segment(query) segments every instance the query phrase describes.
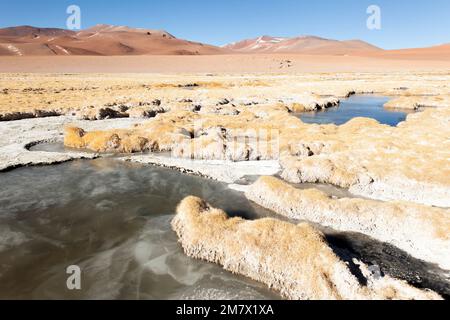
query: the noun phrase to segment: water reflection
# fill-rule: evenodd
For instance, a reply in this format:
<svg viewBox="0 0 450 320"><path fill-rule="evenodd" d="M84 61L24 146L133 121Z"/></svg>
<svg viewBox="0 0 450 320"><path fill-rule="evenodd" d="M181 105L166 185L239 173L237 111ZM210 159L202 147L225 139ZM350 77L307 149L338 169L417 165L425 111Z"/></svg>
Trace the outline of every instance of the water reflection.
<svg viewBox="0 0 450 320"><path fill-rule="evenodd" d="M340 106L324 110L325 111L303 113L298 115L302 121L306 123L327 124L332 124L341 125L346 123L353 118L360 117L371 118L376 120L383 124L394 126L406 119L408 112L403 110L399 111L384 108L384 104L390 100L390 98L370 95L356 95L340 102Z"/></svg>

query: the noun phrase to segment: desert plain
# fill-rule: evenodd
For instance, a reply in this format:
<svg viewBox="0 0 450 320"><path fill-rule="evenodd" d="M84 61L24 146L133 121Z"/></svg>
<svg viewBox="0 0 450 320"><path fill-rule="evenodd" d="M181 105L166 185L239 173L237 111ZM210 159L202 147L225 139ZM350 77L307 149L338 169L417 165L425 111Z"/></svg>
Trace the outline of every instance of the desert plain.
<svg viewBox="0 0 450 320"><path fill-rule="evenodd" d="M23 166L48 165L79 159L92 159L117 155L116 160L171 168L189 174L226 183L230 189L240 192L251 202L272 212L274 217L251 220L232 216L197 197L188 197L179 204L172 226L186 255L220 265L225 269L263 283L287 299L440 299L449 295L450 245L450 58L445 52L419 50L359 55L258 54L181 56L32 56L0 57L0 172L7 172ZM399 276L374 274L369 263L333 249L321 228L360 234L394 247L414 259L432 265L444 275L440 293ZM340 103L352 95L373 95L390 97L384 108L408 112L406 119L395 126L382 124L373 119L357 117L342 125L304 123L298 116L305 112L325 112L329 108L339 108ZM51 143L62 145L57 151L33 151L32 146ZM314 186L327 185L344 191L339 196ZM257 177L243 184L246 176Z"/></svg>

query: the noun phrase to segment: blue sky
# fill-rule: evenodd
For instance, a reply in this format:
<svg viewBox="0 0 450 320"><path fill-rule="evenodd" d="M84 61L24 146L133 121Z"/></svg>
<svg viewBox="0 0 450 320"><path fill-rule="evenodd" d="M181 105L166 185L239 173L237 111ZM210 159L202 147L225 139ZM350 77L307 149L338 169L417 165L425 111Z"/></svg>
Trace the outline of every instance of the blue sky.
<svg viewBox="0 0 450 320"><path fill-rule="evenodd" d="M0 3L0 27L24 25L65 28L67 16L66 11L68 5L75 4L81 7L83 29L99 23L102 23L154 29L164 29L178 37L191 40L220 45L238 40L265 35L283 36L314 35L340 40L351 39L361 39L386 49L428 46L450 42L450 0L280 0L129 0L41 0L36 1L14 0ZM367 15L366 10L371 3L380 6L382 15L382 30L368 30L366 26Z"/></svg>

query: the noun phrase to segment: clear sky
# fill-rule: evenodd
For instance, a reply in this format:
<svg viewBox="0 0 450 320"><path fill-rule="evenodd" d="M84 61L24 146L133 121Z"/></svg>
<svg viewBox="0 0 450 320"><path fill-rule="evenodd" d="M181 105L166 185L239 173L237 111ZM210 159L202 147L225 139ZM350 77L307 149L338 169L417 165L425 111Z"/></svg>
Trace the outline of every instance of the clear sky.
<svg viewBox="0 0 450 320"><path fill-rule="evenodd" d="M101 23L153 29L163 29L180 38L213 44L221 45L246 38L252 38L262 35L285 36L312 35L341 40L352 39L361 39L386 49L428 46L450 42L450 0L222 0L52 0L6 0L0 2L0 27L24 25L65 28L67 19L66 8L72 4L80 5L82 17L82 29ZM366 26L367 15L366 8L373 3L381 8L381 30L368 30Z"/></svg>

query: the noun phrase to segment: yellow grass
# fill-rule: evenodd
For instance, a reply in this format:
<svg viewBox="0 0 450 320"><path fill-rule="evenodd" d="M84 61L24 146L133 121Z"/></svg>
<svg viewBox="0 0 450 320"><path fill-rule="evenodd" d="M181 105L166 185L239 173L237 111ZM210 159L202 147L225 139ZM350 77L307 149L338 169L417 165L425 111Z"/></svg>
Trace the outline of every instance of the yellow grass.
<svg viewBox="0 0 450 320"><path fill-rule="evenodd" d="M197 197L188 197L182 201L178 207L176 216L172 222L174 228L186 253L190 256L219 264L229 271L247 276L261 282L278 291L285 297L291 299L436 299L440 297L432 292L415 289L404 282L387 277L378 280L370 278L367 286L362 286L351 272L346 263L339 258L328 245L322 233L309 224L303 223L296 225L269 218L252 221L247 221L240 218L229 218L225 212L214 208Z"/></svg>

